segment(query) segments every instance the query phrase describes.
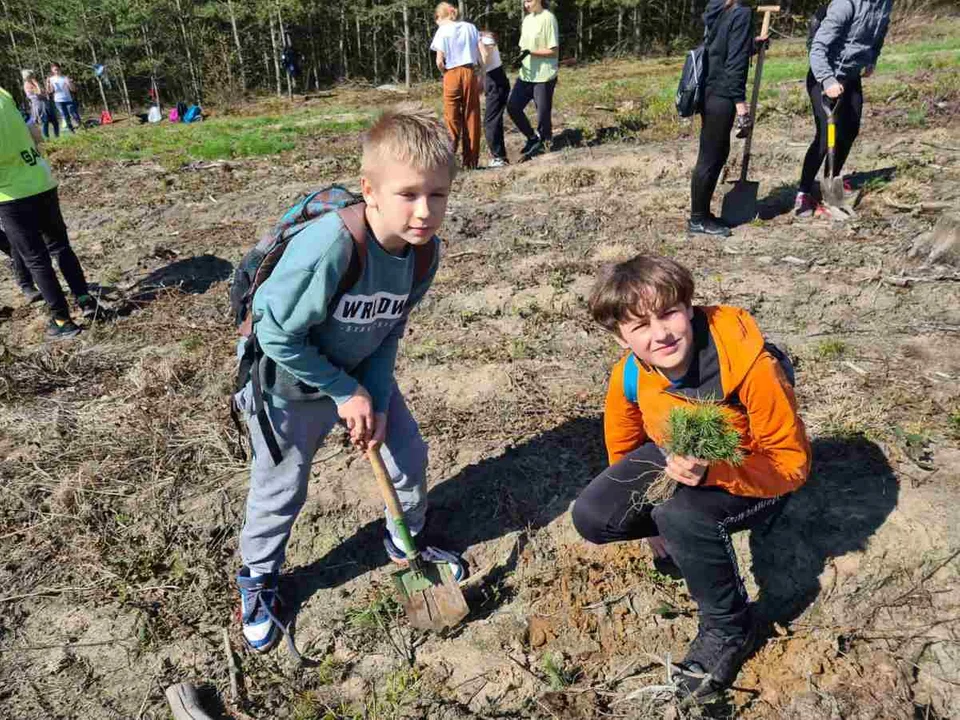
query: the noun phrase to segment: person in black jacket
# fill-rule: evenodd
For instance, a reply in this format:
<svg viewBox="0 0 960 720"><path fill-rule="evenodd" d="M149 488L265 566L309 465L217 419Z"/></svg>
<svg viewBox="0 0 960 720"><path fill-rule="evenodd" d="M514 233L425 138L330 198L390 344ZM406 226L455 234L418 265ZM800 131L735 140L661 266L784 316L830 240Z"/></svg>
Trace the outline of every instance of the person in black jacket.
<svg viewBox="0 0 960 720"><path fill-rule="evenodd" d="M704 22L709 42L706 55L706 78L698 159L691 178L691 211L688 227L689 232L728 237L730 229L710 212L710 202L730 150L730 134L736 120L740 129L747 129L751 121L746 100L746 84L750 57L756 46L753 36L752 10L741 5L739 0L710 0L703 15ZM758 38L758 42L765 42L767 38Z"/></svg>

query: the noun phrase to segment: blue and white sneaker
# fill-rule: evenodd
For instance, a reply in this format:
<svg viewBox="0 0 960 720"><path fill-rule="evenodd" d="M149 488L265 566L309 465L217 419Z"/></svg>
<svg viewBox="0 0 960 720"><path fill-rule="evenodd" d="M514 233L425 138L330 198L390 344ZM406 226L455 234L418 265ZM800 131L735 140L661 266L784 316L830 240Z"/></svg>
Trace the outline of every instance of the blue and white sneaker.
<svg viewBox="0 0 960 720"><path fill-rule="evenodd" d="M278 579L276 574L265 575L251 578L249 568L243 567L237 577L237 584L240 590L241 602L240 615L243 639L250 649L258 653L265 653L271 650L285 633L285 628L279 619L282 603L277 586Z"/></svg>
<svg viewBox="0 0 960 720"><path fill-rule="evenodd" d="M417 543L421 558L426 562L437 564L446 564L450 571L453 578L459 584L467 578L467 567L460 557L453 552L442 550L433 546L422 547L417 541L420 536L416 536L413 540ZM406 555L394 541L389 532L385 532L383 543L390 560L401 567L405 567L409 564Z"/></svg>

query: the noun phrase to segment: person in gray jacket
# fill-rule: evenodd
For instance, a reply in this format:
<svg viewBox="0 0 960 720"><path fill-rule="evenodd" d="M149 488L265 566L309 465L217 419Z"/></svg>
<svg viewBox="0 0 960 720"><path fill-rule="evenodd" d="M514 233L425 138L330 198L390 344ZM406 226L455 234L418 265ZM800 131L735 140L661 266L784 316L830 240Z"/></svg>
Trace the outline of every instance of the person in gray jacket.
<svg viewBox="0 0 960 720"><path fill-rule="evenodd" d="M819 25L811 37L809 56L810 66L807 77L807 89L815 117L816 134L806 154L795 204L795 214L801 218L822 213L812 194L813 184L826 154L826 111L823 103L835 104L836 139L834 176L839 175L859 131L863 104L861 77L870 77L881 51L888 28L893 0L832 0L824 11L818 12Z"/></svg>

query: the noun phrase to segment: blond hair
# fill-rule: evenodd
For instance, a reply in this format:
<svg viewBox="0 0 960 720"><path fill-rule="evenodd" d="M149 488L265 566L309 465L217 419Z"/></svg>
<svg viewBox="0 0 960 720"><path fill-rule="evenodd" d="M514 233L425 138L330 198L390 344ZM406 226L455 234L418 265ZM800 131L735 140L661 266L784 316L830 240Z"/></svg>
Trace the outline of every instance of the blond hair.
<svg viewBox="0 0 960 720"><path fill-rule="evenodd" d="M435 17L438 19L448 19L452 21L457 21L459 12L458 8L447 2L440 2L435 9Z"/></svg>
<svg viewBox="0 0 960 720"><path fill-rule="evenodd" d="M597 279L591 293L588 304L593 319L608 331L617 332L619 323L644 315L648 312L661 312L678 304L690 307L694 291L694 280L689 270L672 259L657 255L637 255L632 259L604 268Z"/></svg>
<svg viewBox="0 0 960 720"><path fill-rule="evenodd" d="M455 157L448 131L433 113L420 106L400 106L383 112L363 138L362 147L361 174L368 178L386 161L392 160L409 165L419 170L448 170L452 181L455 175L456 165Z"/></svg>

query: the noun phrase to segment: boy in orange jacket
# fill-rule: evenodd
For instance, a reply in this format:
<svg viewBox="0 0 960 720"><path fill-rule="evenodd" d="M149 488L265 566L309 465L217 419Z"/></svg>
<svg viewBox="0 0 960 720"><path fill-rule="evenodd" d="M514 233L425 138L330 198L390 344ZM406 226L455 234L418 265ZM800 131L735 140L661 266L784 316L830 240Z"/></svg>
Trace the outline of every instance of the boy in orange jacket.
<svg viewBox="0 0 960 720"><path fill-rule="evenodd" d="M687 269L666 257L641 255L606 269L595 284L589 303L593 318L629 353L614 366L605 404L604 429L610 467L585 488L571 510L575 527L586 540L597 543L650 538L653 548L664 547L680 570L699 609L699 632L677 670L679 687L687 702L710 700L732 684L743 662L755 648L758 634L729 538L733 532L755 526L779 511L787 495L804 484L810 468L810 445L796 407L789 363L776 347L766 343L754 319L744 310L726 306L704 307L691 305L695 282ZM739 467L722 462L707 464L694 458L665 455L662 450L670 409L705 401L717 402L740 435L745 460ZM647 487L661 470L678 483L674 496L656 507L642 502Z"/></svg>

